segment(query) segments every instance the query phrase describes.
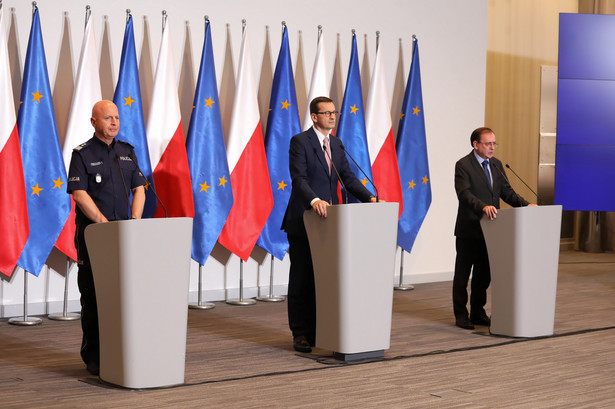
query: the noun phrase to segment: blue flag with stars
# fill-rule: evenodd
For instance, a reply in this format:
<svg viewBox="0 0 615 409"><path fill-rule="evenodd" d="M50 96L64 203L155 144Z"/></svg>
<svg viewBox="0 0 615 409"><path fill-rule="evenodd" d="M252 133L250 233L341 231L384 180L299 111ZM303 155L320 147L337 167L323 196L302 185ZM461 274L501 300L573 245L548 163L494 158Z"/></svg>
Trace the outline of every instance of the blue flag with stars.
<svg viewBox="0 0 615 409"><path fill-rule="evenodd" d="M143 218L152 218L158 204L153 189L153 178L144 122L139 78L134 39L133 20L130 14L126 25L122 50L119 75L113 101L117 106L120 119L120 128L117 139L133 144L139 167L148 181L145 187L146 199L143 214Z"/></svg>
<svg viewBox="0 0 615 409"><path fill-rule="evenodd" d="M265 139L265 145L269 172L274 200L274 207L257 242L259 246L278 259L282 260L289 247L286 234L281 228L282 222L289 200L291 188L288 151L290 144L290 139L301 131L293 72L286 26L284 24L282 42L274 74Z"/></svg>
<svg viewBox="0 0 615 409"><path fill-rule="evenodd" d="M346 150L357 162L370 179L373 181L367 139L361 82L357 49L356 36L353 32L352 48L345 91L341 109L337 131L337 135L343 143ZM365 176L350 158L349 163L352 170L370 192L374 195L374 188ZM356 198L350 192L348 195L348 202L353 203L357 203L361 201Z"/></svg>
<svg viewBox="0 0 615 409"><path fill-rule="evenodd" d="M233 204L233 197L221 118L209 19L205 21L205 36L193 106L187 137L186 145L193 193L195 214L193 224L192 258L200 264L204 265L218 238Z"/></svg>
<svg viewBox="0 0 615 409"><path fill-rule="evenodd" d="M52 100L40 23L38 8L35 7L25 62L20 105L17 122L27 193L27 202L30 231L30 235L17 264L26 271L38 276L69 215L71 206L70 197L66 192L67 175L61 151Z"/></svg>
<svg viewBox="0 0 615 409"><path fill-rule="evenodd" d="M396 144L396 148L402 187L404 208L398 223L398 244L403 250L410 252L420 228L430 206L432 198L429 172L420 72L420 66L418 40L414 38L413 56L410 71L403 102Z"/></svg>

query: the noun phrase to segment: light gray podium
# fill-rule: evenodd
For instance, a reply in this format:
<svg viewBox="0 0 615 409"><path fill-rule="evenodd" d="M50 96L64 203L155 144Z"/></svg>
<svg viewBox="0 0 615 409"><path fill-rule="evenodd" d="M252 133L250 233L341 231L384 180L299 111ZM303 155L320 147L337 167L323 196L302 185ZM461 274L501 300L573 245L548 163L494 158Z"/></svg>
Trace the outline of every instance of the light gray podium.
<svg viewBox="0 0 615 409"><path fill-rule="evenodd" d="M89 225L84 232L92 267L97 299L100 339L100 377L103 381L119 386L138 389L168 386L184 383L185 360L192 231L192 218L161 218L107 222Z"/></svg>
<svg viewBox="0 0 615 409"><path fill-rule="evenodd" d="M316 297L316 346L333 351L336 359L350 361L384 356L384 351L390 347L393 288L398 216L398 203L360 203L356 204L333 205L327 208L327 219L322 219L312 211L304 212L304 221L309 240L314 269Z"/></svg>
<svg viewBox="0 0 615 409"><path fill-rule="evenodd" d="M515 337L536 337L553 335L557 284L562 206L538 206L499 210L495 220L481 219L481 224L488 250L491 273L491 334Z"/></svg>

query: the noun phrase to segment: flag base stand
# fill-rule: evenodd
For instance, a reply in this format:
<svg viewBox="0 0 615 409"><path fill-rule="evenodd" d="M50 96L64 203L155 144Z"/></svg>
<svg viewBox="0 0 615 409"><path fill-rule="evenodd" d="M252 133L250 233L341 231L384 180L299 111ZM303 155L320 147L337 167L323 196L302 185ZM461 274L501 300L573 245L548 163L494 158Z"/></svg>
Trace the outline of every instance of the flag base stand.
<svg viewBox="0 0 615 409"><path fill-rule="evenodd" d="M67 312L68 296L68 286L69 278L68 280L70 269L70 259L71 258L67 257L66 262L65 284L64 293L63 306L63 310L62 314L49 314L48 317L49 319L59 321L72 321L80 319L81 315L77 313L71 313Z"/></svg>
<svg viewBox="0 0 615 409"><path fill-rule="evenodd" d="M266 302L281 302L285 301L285 297L283 296L274 296L270 294L266 297L257 297L256 299L257 301Z"/></svg>
<svg viewBox="0 0 615 409"><path fill-rule="evenodd" d="M28 313L27 309L28 305L28 272L25 270L23 270L24 274L24 312L23 316L19 317L10 318L8 321L9 324L21 326L32 326L39 325L43 322L40 318L34 317L28 317Z"/></svg>
<svg viewBox="0 0 615 409"><path fill-rule="evenodd" d="M403 284L403 267L404 251L402 248L401 252L400 265L400 273L399 284L396 286L394 286L394 290L401 291L406 291L413 290L415 286L408 284Z"/></svg>
<svg viewBox="0 0 615 409"><path fill-rule="evenodd" d="M285 300L285 296L277 296L273 295L273 283L274 261L274 257L275 256L271 255L270 272L270 278L269 293L266 297L262 296L256 297L256 300L263 302L281 302Z"/></svg>
<svg viewBox="0 0 615 409"><path fill-rule="evenodd" d="M232 305L236 305L245 306L252 305L256 304L256 300L251 298L245 299L243 297L243 260L240 260L240 273L239 298L235 299L227 299L225 303Z"/></svg>
<svg viewBox="0 0 615 409"><path fill-rule="evenodd" d="M21 326L31 326L40 325L42 322L41 318L24 316L25 317L17 317L9 319L8 322L9 324Z"/></svg>
<svg viewBox="0 0 615 409"><path fill-rule="evenodd" d="M199 263L198 289L198 304L189 304L188 307L190 309L207 310L215 308L215 304L210 302L202 302L202 269L203 265Z"/></svg>
<svg viewBox="0 0 615 409"><path fill-rule="evenodd" d="M191 309L206 310L215 308L215 305L216 304L207 302L208 303L190 304L189 304L188 308Z"/></svg>

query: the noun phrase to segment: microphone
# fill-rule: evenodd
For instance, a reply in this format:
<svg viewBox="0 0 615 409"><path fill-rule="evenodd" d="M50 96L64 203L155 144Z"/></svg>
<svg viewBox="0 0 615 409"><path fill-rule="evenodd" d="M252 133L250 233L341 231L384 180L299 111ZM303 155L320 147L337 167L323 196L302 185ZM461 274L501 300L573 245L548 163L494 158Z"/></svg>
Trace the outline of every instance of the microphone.
<svg viewBox="0 0 615 409"><path fill-rule="evenodd" d="M157 194L154 187L153 183L149 185L152 187L152 191L155 196L157 200L161 205L163 209L165 214L165 218L168 218L168 214L166 208L161 200ZM147 180L144 175L139 166L136 156L132 150L129 155L130 158L136 166L138 171L140 172L143 177Z"/></svg>
<svg viewBox="0 0 615 409"><path fill-rule="evenodd" d="M120 157L118 153L116 153L115 158L117 164L120 171L121 178L123 183L124 191L127 199L128 207L128 215L130 216L131 212L130 201L130 197L125 180L125 176L124 175L123 170L120 164Z"/></svg>
<svg viewBox="0 0 615 409"><path fill-rule="evenodd" d="M536 196L538 204L542 206L542 202L538 194L521 178L509 165L510 164L505 164L506 168L510 170L529 190Z"/></svg>
<svg viewBox="0 0 615 409"><path fill-rule="evenodd" d="M376 198L376 202L379 202L379 195L378 190L375 184L374 183L360 166L352 156L345 148L345 147L341 141L340 142L341 148L350 158L359 169L365 177L372 185L374 187Z"/></svg>
<svg viewBox="0 0 615 409"><path fill-rule="evenodd" d="M338 179L342 185L344 192L345 199L345 203L348 203L347 195L347 191L345 186L333 161L329 153L325 144L323 144L323 149L325 153L328 157L333 168L338 178Z"/></svg>

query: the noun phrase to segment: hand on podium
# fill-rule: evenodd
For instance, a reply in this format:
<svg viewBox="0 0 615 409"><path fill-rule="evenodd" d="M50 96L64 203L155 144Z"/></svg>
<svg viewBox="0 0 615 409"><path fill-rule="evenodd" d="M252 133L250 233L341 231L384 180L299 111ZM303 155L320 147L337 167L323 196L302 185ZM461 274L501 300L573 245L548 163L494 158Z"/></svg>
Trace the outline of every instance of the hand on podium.
<svg viewBox="0 0 615 409"><path fill-rule="evenodd" d="M322 218L326 218L327 216L327 208L329 205L329 203L323 200L316 200L312 205L313 211L317 214Z"/></svg>

